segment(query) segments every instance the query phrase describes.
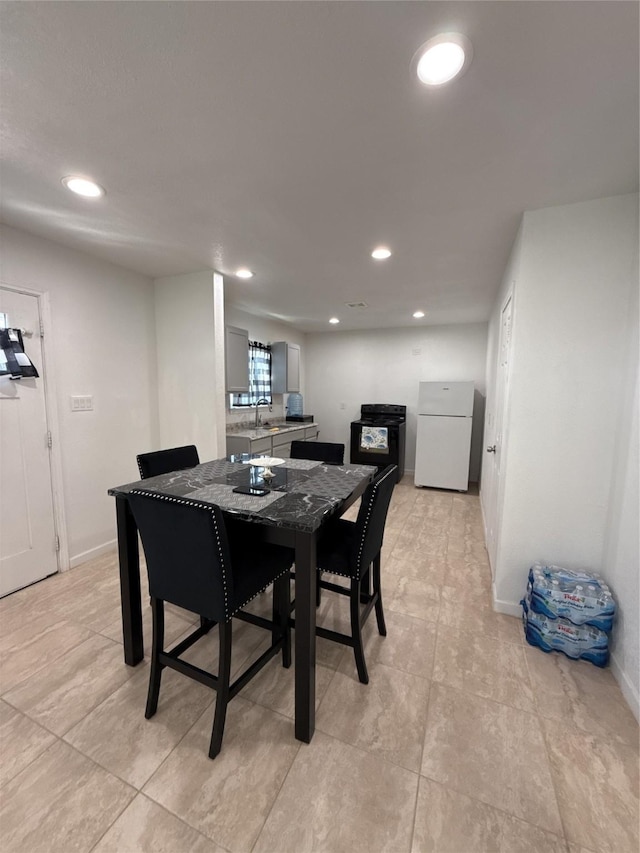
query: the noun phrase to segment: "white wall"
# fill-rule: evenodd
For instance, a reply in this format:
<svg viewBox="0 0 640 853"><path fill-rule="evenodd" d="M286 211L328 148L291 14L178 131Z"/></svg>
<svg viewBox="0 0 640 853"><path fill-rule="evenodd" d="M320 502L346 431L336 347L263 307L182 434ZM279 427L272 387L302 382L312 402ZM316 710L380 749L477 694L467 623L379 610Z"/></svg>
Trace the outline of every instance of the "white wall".
<svg viewBox="0 0 640 853"><path fill-rule="evenodd" d="M638 524L637 486L623 475L635 460L630 422L635 379L628 368L630 340L637 325L637 311L630 310L637 283L638 199L631 195L525 213L516 267L510 390L505 423L508 438L503 457L504 488L495 573L496 608L514 613L525 586L527 569L535 559L550 560L570 568L590 568L601 572L611 583L619 603L618 644L621 659L637 662L638 598L637 528ZM624 514L611 514L611 500L621 489L629 495ZM638 672L630 673L625 673L638 690ZM615 570L609 561L615 553Z"/></svg>
<svg viewBox="0 0 640 853"><path fill-rule="evenodd" d="M276 322L267 317L258 317L242 310L226 302L225 307L225 324L248 330L249 334L249 340L255 340L265 344L277 341L285 341L299 345L301 349L300 358L300 370L301 394L305 395L305 366L307 362L306 347L306 335L286 324ZM225 395L226 407L226 421L230 424L248 420L255 415L247 410L234 411L229 408L229 395ZM273 394L272 417L284 417L286 413L287 394ZM309 411L306 402L305 398L305 410ZM262 418L266 419L266 415L262 414Z"/></svg>
<svg viewBox="0 0 640 853"><path fill-rule="evenodd" d="M157 406L153 286L150 279L16 229L3 226L0 230L1 248L0 279L6 284L49 293L52 328L46 332L53 339L55 381L60 434L53 437L61 446L66 537L72 566L98 553L115 540L115 501L107 495L107 488L137 479L136 454L150 447L157 438ZM70 395L93 395L93 412L71 413Z"/></svg>
<svg viewBox="0 0 640 853"><path fill-rule="evenodd" d="M616 445L614 474L612 478L609 511L605 535L604 564L607 577L620 605L613 642L612 665L625 694L640 719L640 629L639 622L640 600L640 554L638 529L639 519L639 483L640 461L639 411L640 405L638 366L638 290L634 287L628 316L630 324L627 377ZM632 280L638 281L637 257Z"/></svg>
<svg viewBox="0 0 640 853"><path fill-rule="evenodd" d="M155 279L155 310L157 337L158 394L159 416L159 445L155 450L195 443L202 461L214 459L225 454L224 433L224 367L221 363L223 350L222 278L211 270L196 273Z"/></svg>
<svg viewBox="0 0 640 853"><path fill-rule="evenodd" d="M475 382L474 428L472 438L471 481L477 481L479 474L484 404L487 324L458 325L347 332L334 331L307 335L307 393L305 399L305 410L313 414L320 425L321 440L345 442L346 447L345 458L349 458L350 448L349 423L359 417L361 404L378 402L407 405L406 472L414 470L415 454L418 383L422 381L445 381L470 380Z"/></svg>

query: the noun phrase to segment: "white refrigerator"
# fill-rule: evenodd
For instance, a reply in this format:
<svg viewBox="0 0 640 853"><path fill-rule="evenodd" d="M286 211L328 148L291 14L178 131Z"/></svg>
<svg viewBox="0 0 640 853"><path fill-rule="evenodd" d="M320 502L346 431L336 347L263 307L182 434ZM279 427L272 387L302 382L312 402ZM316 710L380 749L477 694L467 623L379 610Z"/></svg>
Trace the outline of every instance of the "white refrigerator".
<svg viewBox="0 0 640 853"><path fill-rule="evenodd" d="M419 387L417 418L417 435L415 473L415 485L464 491L468 490L468 483L474 392L474 382L420 382Z"/></svg>

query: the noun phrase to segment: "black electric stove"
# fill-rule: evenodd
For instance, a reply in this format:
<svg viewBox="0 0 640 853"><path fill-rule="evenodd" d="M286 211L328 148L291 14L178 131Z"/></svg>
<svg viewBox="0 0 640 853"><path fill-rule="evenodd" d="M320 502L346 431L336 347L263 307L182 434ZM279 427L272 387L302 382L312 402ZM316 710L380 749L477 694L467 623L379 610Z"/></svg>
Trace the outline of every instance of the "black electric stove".
<svg viewBox="0 0 640 853"><path fill-rule="evenodd" d="M390 464L395 464L398 468L397 481L401 479L404 473L406 418L406 406L393 404L362 404L360 419L352 422L350 430L351 440L350 461L354 464L369 464L383 468Z"/></svg>

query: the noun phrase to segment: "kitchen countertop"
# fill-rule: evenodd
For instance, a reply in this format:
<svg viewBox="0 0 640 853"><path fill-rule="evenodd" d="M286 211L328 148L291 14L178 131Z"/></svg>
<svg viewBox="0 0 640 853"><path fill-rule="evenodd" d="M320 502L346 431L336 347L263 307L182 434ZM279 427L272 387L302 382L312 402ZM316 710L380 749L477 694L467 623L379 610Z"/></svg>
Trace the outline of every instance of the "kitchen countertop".
<svg viewBox="0 0 640 853"><path fill-rule="evenodd" d="M263 425L255 429L250 429L230 430L227 427L227 437L240 437L252 440L257 440L273 436L273 435L308 428L320 426L315 422L287 422L273 426Z"/></svg>

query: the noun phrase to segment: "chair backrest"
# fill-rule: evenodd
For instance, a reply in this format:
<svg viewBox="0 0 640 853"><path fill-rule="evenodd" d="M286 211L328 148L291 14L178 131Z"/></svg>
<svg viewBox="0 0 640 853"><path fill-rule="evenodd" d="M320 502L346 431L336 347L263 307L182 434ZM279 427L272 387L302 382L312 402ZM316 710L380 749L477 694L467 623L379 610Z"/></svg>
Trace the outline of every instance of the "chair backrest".
<svg viewBox="0 0 640 853"><path fill-rule="evenodd" d="M303 441L295 440L291 442L291 450L290 457L294 459L304 459L324 462L330 464L343 465L345 444L339 443L312 441Z"/></svg>
<svg viewBox="0 0 640 853"><path fill-rule="evenodd" d="M163 474L194 467L200 463L197 449L195 445L190 445L141 454L137 456L137 461L141 479L145 479Z"/></svg>
<svg viewBox="0 0 640 853"><path fill-rule="evenodd" d="M383 543L384 531L388 509L396 481L397 471L397 466L389 465L375 477L366 489L362 497L356 524L354 541L352 546L351 561L356 570L359 578L365 572L380 551Z"/></svg>
<svg viewBox="0 0 640 853"><path fill-rule="evenodd" d="M151 595L217 621L226 621L230 614L233 600L233 576L226 530L222 513L218 507L183 498L160 494L139 489L129 493L127 497L141 537L145 554Z"/></svg>

